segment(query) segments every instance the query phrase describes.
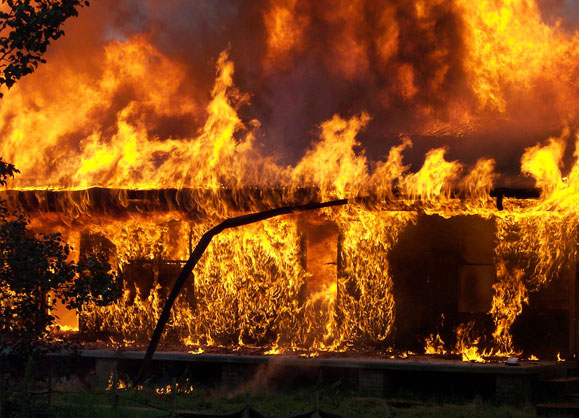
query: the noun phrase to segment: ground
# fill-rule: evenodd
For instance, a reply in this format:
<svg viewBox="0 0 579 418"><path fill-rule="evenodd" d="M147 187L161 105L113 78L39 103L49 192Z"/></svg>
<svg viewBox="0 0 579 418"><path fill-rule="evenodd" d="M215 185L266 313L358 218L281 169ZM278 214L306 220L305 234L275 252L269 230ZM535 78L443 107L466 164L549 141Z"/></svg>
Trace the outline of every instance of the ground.
<svg viewBox="0 0 579 418"><path fill-rule="evenodd" d="M158 394L159 390L166 390L166 385L155 389L150 387L139 390L131 389L117 390L118 399L115 403L114 392L95 389L72 393L56 393L52 396L50 409L43 408L44 416L74 418L152 417L169 416L174 407L177 410L210 414L229 414L243 409L247 400L247 394L224 393L207 388L195 388L189 393L179 393L176 398L171 394ZM249 395L249 401L252 407L265 416L285 416L313 409L317 391L321 410L340 415L345 418L383 418L388 416L381 399L361 398L352 393L333 387L310 387L301 389L266 391L260 391ZM411 394L404 399L388 399L391 415L397 418L425 417L430 418L457 418L461 417L478 418L512 418L537 417L532 406L517 407L499 406L477 399L464 402L455 401L451 403L430 402L414 399Z"/></svg>

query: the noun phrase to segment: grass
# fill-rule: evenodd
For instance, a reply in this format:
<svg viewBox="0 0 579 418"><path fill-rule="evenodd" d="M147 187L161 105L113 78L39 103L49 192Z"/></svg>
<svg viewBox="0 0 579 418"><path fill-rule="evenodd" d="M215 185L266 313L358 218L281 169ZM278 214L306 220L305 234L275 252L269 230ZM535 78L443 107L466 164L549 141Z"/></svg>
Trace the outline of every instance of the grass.
<svg viewBox="0 0 579 418"><path fill-rule="evenodd" d="M85 392L70 394L54 394L52 407L45 416L49 417L76 418L105 418L155 417L168 416L169 413L161 410L127 409L144 407L139 401L171 410L174 399L173 395L159 395L153 391L145 389L140 391L132 390L119 391L120 397L117 411L112 408L114 402L112 394ZM536 416L533 408L518 408L494 405L476 401L459 404L428 404L415 401L406 403L406 408L395 407L391 408L396 418L523 418ZM252 394L250 401L253 408L266 416L282 416L313 410L315 387L298 390L278 391L263 391ZM348 418L382 418L386 416L380 399L360 398L351 393L338 393L332 388L321 388L319 402L321 409ZM241 394L233 396L205 388L199 388L188 394L179 394L176 401L177 409L210 414L224 414L238 411L244 407L246 400L245 395Z"/></svg>
<svg viewBox="0 0 579 418"><path fill-rule="evenodd" d="M31 409L34 413L11 414L9 418L98 418L167 417L172 409L211 414L228 414L243 410L247 401L246 392L229 393L199 384L189 393L169 394L157 393L158 388L167 388L168 377L161 379L165 384L147 385L139 390L132 388L119 390L117 403L113 393L104 391L105 384L93 375L91 379L69 380L64 383L55 383L50 408L45 407L47 395L33 396L36 406ZM362 398L345 384L326 385L321 380L316 384L298 389L275 389L271 387L263 387L253 390L249 399L252 408L269 417L280 417L313 410L317 392L320 409L347 418L386 418L383 400L374 398ZM395 418L537 418L533 406L517 408L492 404L478 397L474 399L444 398L431 393L413 392L399 392L396 399L387 400ZM180 388L190 387L188 381L181 381ZM37 387L41 392L47 388ZM147 405L159 408L151 409Z"/></svg>
<svg viewBox="0 0 579 418"><path fill-rule="evenodd" d="M425 408L413 408L406 411L401 411L395 415L398 418L472 418L516 418L537 417L533 409L524 409L522 410L511 407L465 404L467 405L448 405Z"/></svg>

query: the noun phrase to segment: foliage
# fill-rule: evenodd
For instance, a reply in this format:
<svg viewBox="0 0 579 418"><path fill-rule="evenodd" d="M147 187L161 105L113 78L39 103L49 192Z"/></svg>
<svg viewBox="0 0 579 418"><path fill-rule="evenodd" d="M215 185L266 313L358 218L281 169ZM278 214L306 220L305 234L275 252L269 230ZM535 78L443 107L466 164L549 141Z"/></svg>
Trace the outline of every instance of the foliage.
<svg viewBox="0 0 579 418"><path fill-rule="evenodd" d="M8 214L4 202L0 202L0 348L10 348L11 352L24 356L45 350L62 348L63 343L52 333L57 320L53 312L55 304L59 301L70 309L82 310L89 302L100 306L107 305L121 296L120 280L111 270L111 266L101 257L97 256L80 260L78 263L69 259L71 248L58 233L38 236L28 228L29 221L23 214ZM17 171L13 166L0 160L0 183L5 184L7 178L13 176Z"/></svg>
<svg viewBox="0 0 579 418"><path fill-rule="evenodd" d="M46 62L42 57L51 41L56 40L65 34L61 27L68 18L78 15L78 9L84 6L88 6L90 2L83 0L0 0L0 85L6 85L9 89L22 77L33 72L39 64Z"/></svg>
<svg viewBox="0 0 579 418"><path fill-rule="evenodd" d="M0 156L0 185L4 186L6 185L6 181L8 177L14 177L14 174L19 172L12 164L4 162Z"/></svg>

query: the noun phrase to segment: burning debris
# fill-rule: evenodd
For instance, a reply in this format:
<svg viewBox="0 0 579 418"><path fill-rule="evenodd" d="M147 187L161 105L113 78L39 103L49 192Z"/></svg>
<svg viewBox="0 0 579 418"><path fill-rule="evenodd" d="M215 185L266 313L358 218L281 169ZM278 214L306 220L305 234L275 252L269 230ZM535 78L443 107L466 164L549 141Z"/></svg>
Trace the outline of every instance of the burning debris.
<svg viewBox="0 0 579 418"><path fill-rule="evenodd" d="M348 198L348 205L322 209L314 214L290 215L232 229L217 235L201 258L173 308L164 336L164 344L189 350L236 350L244 348L278 353L296 351L306 355L327 351L420 352L461 356L466 361L483 361L486 356L508 356L521 350L553 357L556 352L575 353L574 301L579 185L578 151L573 149L579 107L577 100L577 33L543 19L540 6L531 0L480 3L458 0L413 3L356 1L329 8L325 1L274 0L259 2L259 9L242 11L234 0L228 13L216 13L231 46L206 44L211 53L194 49L179 56L167 46L164 18L143 17L141 30L107 24L113 39L102 40L94 33L85 59L96 64L87 69L65 53L76 45L64 42L50 57L55 61L5 94L0 111L0 154L23 172L11 189L2 193L11 208L28 210L34 229L61 232L74 247L73 258L98 252L125 273L124 296L114 305L79 312L78 327L87 339L110 341L122 345L143 345L150 337L176 277L204 233L226 219L271 208ZM534 346L520 329L540 309L545 323L563 319L550 346ZM154 11L190 13L191 6L152 1ZM215 58L216 76L209 86L209 69L200 69L206 53ZM261 45L259 58L244 55L243 43ZM319 138L306 147L303 138L319 125ZM123 5L94 5L95 18L107 19L103 8ZM238 26L260 18L261 32ZM70 29L70 40L82 30L82 20ZM511 163L520 158L521 178ZM24 139L35 146L33 152L21 146Z"/></svg>

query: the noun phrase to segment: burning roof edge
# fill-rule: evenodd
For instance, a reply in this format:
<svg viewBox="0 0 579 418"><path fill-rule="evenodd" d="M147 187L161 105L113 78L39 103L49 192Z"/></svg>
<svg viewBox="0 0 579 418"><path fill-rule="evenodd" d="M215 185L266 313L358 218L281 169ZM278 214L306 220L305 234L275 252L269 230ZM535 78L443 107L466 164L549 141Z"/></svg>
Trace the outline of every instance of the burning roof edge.
<svg viewBox="0 0 579 418"><path fill-rule="evenodd" d="M149 190L117 189L96 187L87 189L58 191L52 190L5 190L0 193L0 198L5 200L10 210L22 210L28 214L51 213L85 213L117 216L127 213L167 212L174 211L188 214L192 217L201 217L210 215L223 209L240 213L265 210L281 206L300 205L322 201L321 194L318 189L312 188L287 189L283 188L264 188L250 187L239 189L179 189L173 188ZM422 199L409 199L396 190L386 195L369 194L351 199L371 209L377 209L395 211L419 211L423 209ZM489 194L496 202L497 209L503 210L503 199L538 199L541 195L541 190L534 188L509 188L501 187L492 189ZM464 199L464 193L457 190L450 194L449 198L457 200Z"/></svg>

